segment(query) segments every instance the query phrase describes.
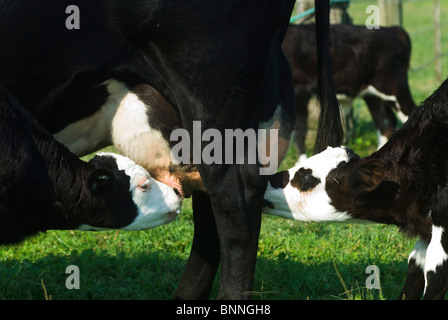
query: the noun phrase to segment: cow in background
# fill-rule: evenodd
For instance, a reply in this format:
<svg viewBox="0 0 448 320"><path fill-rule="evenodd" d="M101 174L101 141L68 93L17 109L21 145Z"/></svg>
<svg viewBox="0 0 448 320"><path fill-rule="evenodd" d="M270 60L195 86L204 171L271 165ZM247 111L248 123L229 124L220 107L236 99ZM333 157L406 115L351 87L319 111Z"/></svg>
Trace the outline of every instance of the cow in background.
<svg viewBox="0 0 448 320"><path fill-rule="evenodd" d="M363 26L343 25L330 25L330 49L331 63L336 93L344 99L339 99L346 119L346 134L353 130L352 115L352 100L357 97L362 97L366 102L378 132L378 149L390 138L395 129L397 124L397 119L393 111L397 112L398 116L403 123L415 107L408 84L408 73L411 50L411 43L408 34L400 27L383 28L369 30ZM285 36L282 47L289 62L292 70L295 96L295 111L296 115L295 136L295 143L299 158L299 162L306 158L305 141L308 128L308 102L315 93L317 84L316 39L313 31L314 25L290 25Z"/></svg>

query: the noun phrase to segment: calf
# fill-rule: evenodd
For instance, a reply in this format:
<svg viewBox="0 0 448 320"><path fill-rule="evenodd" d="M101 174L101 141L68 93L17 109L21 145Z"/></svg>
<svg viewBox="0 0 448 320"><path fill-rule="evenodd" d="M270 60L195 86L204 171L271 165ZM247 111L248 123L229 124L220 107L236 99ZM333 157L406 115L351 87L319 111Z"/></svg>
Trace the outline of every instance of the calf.
<svg viewBox="0 0 448 320"><path fill-rule="evenodd" d="M420 237L409 257L409 268L405 286L401 294L402 299L419 299L423 293L424 299L443 299L448 285L448 117L448 81L445 81L422 105L413 112L407 121L380 150L365 158L361 159L348 149L340 148L331 148L314 157L308 159L302 165L272 176L265 198L266 212L301 221L355 221L360 220L397 225L407 235Z"/></svg>
<svg viewBox="0 0 448 320"><path fill-rule="evenodd" d="M408 84L407 74L410 60L411 44L408 34L400 27L383 28L369 30L364 26L342 25L330 25L330 55L336 93L340 94L344 98L340 100L346 119L346 125L348 133L354 127L351 120L352 110L352 100L357 97L363 97L370 111L378 131L378 147L382 146L393 133L397 124L397 120L392 110L395 109L400 119L404 122L415 107ZM282 44L283 49L292 69L295 97L295 111L296 115L295 136L295 142L300 161L306 158L305 141L307 132L308 110L308 103L311 97L316 91L317 81L315 37L312 31L313 25L290 25L288 29Z"/></svg>
<svg viewBox="0 0 448 320"><path fill-rule="evenodd" d="M151 228L172 221L180 211L181 200L172 189L152 179L147 171L129 159L118 155L106 154L96 157L89 163L83 162L46 132L9 92L0 86L0 245L19 243L26 237L51 229L69 229L98 230L116 228L127 230L138 230Z"/></svg>

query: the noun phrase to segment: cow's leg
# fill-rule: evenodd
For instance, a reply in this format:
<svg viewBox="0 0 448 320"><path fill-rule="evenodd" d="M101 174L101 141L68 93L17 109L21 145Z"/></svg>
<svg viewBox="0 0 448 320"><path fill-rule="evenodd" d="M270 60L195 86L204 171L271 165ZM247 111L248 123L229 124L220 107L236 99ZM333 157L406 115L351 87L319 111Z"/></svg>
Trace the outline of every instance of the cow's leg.
<svg viewBox="0 0 448 320"><path fill-rule="evenodd" d="M233 165L225 167L213 165L214 166L200 166L201 175L211 198L219 238L221 253L221 284L218 299L246 299L251 297L245 293L253 290L253 286L258 244L258 240L261 224L261 211L262 197L266 188L266 180L258 174L259 167L255 165Z"/></svg>
<svg viewBox="0 0 448 320"><path fill-rule="evenodd" d="M383 100L387 100L393 102L394 109L396 109L398 118L403 122L407 120L409 116L416 106L413 100L410 89L408 83L407 77L389 75L389 81L386 81L384 78L375 80L372 84L368 89L375 94L383 98Z"/></svg>
<svg viewBox="0 0 448 320"><path fill-rule="evenodd" d="M395 131L397 120L392 110L392 102L388 101L384 101L381 97L371 94L365 94L363 97L368 107L378 132L378 149L380 148L385 144Z"/></svg>
<svg viewBox="0 0 448 320"><path fill-rule="evenodd" d="M185 271L179 284L175 297L178 299L208 299L212 284L219 265L220 257L220 252L219 241L214 217L210 199L206 193L198 191L193 193L194 234L193 243L188 263Z"/></svg>
<svg viewBox="0 0 448 320"><path fill-rule="evenodd" d="M425 286L424 299L431 300L444 298L448 284L448 236L446 226L444 226L433 224L432 231L431 240L428 246L424 271L425 273ZM437 223L437 220L433 219L433 223Z"/></svg>
<svg viewBox="0 0 448 320"><path fill-rule="evenodd" d="M407 79L403 79L399 85L396 94L397 99L400 107L400 111L405 115L404 119L408 119L407 118L412 112L416 107L415 103L412 97L410 89L408 83Z"/></svg>
<svg viewBox="0 0 448 320"><path fill-rule="evenodd" d="M350 141L349 139L353 136L354 124L353 102L353 101L354 100L349 97L346 96L342 97L338 97L338 100L340 104L343 115L344 129L344 143L346 144Z"/></svg>
<svg viewBox="0 0 448 320"><path fill-rule="evenodd" d="M397 110L397 114L401 121L405 122L410 114L416 107L415 103L412 97L408 82L407 74L406 73L402 74L389 75L389 79L393 81L376 81L374 85L378 90L387 95L396 97L396 103L395 107Z"/></svg>
<svg viewBox="0 0 448 320"><path fill-rule="evenodd" d="M295 142L296 150L298 157L298 163L304 160L307 159L305 142L308 129L308 116L309 114L308 107L310 96L308 93L296 89L295 98L295 111L296 117L294 139L295 137Z"/></svg>
<svg viewBox="0 0 448 320"><path fill-rule="evenodd" d="M400 300L406 299L407 300L419 300L423 293L425 284L424 273L425 258L426 258L427 243L420 239L419 239L413 249L409 256L408 263L408 271L405 284L403 289L399 297Z"/></svg>

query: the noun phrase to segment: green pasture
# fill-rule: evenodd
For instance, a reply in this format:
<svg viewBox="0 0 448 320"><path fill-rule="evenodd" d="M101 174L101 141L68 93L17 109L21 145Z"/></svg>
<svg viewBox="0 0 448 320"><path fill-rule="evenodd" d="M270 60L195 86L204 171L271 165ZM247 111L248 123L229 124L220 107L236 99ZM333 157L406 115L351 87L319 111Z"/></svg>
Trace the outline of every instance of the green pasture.
<svg viewBox="0 0 448 320"><path fill-rule="evenodd" d="M187 200L178 219L171 224L151 230L139 232L112 231L102 232L50 231L30 239L19 245L0 248L0 299L171 299L186 265L192 243L193 227L191 201ZM398 232L396 227L383 225L326 224L301 223L264 215L260 239L254 291L248 293L255 299L312 299L327 300L350 299L395 299L400 292L406 276L407 258L416 239L409 239ZM356 131L348 145L363 157L376 150L376 132L366 107L361 100L355 100L355 111ZM404 27L411 33L429 26L432 22L432 1L404 3ZM438 87L432 66L420 71L410 73L410 84L415 101L420 103ZM429 32L413 38L412 66L416 66L430 59L432 55L433 34ZM68 265L77 265L80 271L80 289L67 290L65 283L68 276L65 272ZM371 265L379 266L380 274L380 289L366 289L366 268ZM374 1L353 1L350 10L356 24L364 24L366 6ZM288 168L296 162L296 155L291 147L281 168ZM448 28L443 28L443 51L448 52ZM448 17L448 3L443 0L442 22ZM216 298L220 277L216 277L211 298ZM448 74L448 58L443 61L444 74ZM308 147L311 153L313 133L311 131ZM315 112L309 124L315 126Z"/></svg>

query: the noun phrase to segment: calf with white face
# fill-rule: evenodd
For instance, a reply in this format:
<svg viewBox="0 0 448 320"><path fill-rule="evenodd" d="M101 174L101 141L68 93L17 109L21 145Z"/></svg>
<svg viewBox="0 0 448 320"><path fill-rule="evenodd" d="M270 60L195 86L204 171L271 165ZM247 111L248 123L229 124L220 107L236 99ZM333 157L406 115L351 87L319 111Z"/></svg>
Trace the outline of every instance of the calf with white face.
<svg viewBox="0 0 448 320"><path fill-rule="evenodd" d="M268 184L264 199L264 204L263 213L275 215L290 219L308 222L312 221L319 222L339 222L347 220L351 218L346 212L340 212L331 204L331 200L326 191L326 181L328 174L342 162L348 162L351 158L356 156L350 149L342 148L333 148L329 147L324 151L302 162L298 165L286 171L279 172L268 178Z"/></svg>
<svg viewBox="0 0 448 320"><path fill-rule="evenodd" d="M343 148L330 148L294 168L271 177L265 197L267 208L266 212L297 220L308 221L351 221L362 220L395 225L408 235L420 237L409 257L409 266L405 285L399 298L412 299L444 299L448 286L448 151L448 79L440 87L417 108L413 111L408 120L390 139L380 150L362 159Z"/></svg>
<svg viewBox="0 0 448 320"><path fill-rule="evenodd" d="M89 163L99 167L122 171L129 177L129 190L136 207L136 214L134 220L129 224L119 229L132 231L150 229L172 222L180 212L181 208L182 198L170 187L152 178L146 169L138 165L129 158L117 154L109 153L98 153ZM77 229L82 230L103 230L108 229L83 224Z"/></svg>

